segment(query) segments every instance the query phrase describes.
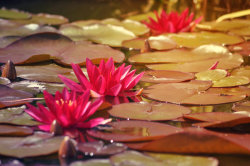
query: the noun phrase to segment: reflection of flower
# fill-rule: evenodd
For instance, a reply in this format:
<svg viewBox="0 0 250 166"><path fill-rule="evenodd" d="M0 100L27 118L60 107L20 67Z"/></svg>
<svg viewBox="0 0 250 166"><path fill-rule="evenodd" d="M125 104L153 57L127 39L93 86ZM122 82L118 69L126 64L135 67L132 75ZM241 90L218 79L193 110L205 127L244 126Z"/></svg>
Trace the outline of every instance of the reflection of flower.
<svg viewBox="0 0 250 166"><path fill-rule="evenodd" d="M151 17L149 17L150 22L149 23L145 21L143 22L151 31L153 35L158 35L164 33L171 33L186 32L191 31L193 26L198 23L202 20L202 16L197 19L193 21L194 14L192 13L189 15L188 16L189 10L187 7L179 16L177 12L172 12L169 14L167 14L163 9L160 15L155 11L156 19L158 20L155 20Z"/></svg>
<svg viewBox="0 0 250 166"><path fill-rule="evenodd" d="M86 59L86 66L88 74L89 79L85 76L78 64L72 64L72 67L76 76L80 83L80 85L73 81L61 75L58 75L61 79L70 89L78 92L82 92L88 89L90 89L93 97L107 96L128 96L135 95L138 93L136 92L130 92L129 90L135 86L143 75L143 73L137 74L139 75L134 75L136 70L134 70L130 71L131 67L131 65L125 67L125 64L123 64L119 67L116 70L114 64L112 57L105 63L103 59L100 63L99 67L95 66L89 59Z"/></svg>
<svg viewBox="0 0 250 166"><path fill-rule="evenodd" d="M92 103L89 101L90 95L90 90L85 91L82 95L77 95L74 91L70 93L65 87L62 92L57 91L54 98L51 94L47 93L49 92L44 91L44 97L48 108L45 108L42 104L38 103L38 108L35 107L27 103L27 108L25 111L36 120L44 124L40 125L39 128L46 131L50 130L50 126L55 119L60 125L62 127L66 129L69 128L90 128L95 126L99 124L102 124L106 121L102 118L97 118L87 121L92 114L96 111L98 107L102 104L102 100L98 100Z"/></svg>

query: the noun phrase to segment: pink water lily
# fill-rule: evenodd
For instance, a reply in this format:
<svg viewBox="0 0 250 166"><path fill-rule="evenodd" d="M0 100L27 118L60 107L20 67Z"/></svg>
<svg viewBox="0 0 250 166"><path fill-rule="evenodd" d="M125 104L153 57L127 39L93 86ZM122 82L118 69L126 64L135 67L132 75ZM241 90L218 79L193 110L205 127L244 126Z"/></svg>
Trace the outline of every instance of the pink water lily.
<svg viewBox="0 0 250 166"><path fill-rule="evenodd" d="M72 90L79 92L83 92L90 89L93 97L107 96L132 96L138 94L138 92L133 92L129 91L138 83L140 79L144 74L142 73L135 75L136 70L130 71L131 65L126 66L123 64L116 69L112 57L105 63L104 59L100 61L99 67L95 66L89 59L86 59L86 66L88 75L88 79L82 71L79 65L75 64L72 64L72 67L75 74L80 83L80 84L77 83L61 75L58 75L61 79L66 85L68 87Z"/></svg>
<svg viewBox="0 0 250 166"><path fill-rule="evenodd" d="M31 116L36 120L42 123L39 128L48 132L52 123L55 119L59 123L61 127L66 129L71 128L91 128L99 124L105 123L105 120L102 118L97 118L89 120L90 116L95 113L95 112L102 103L102 100L97 100L92 103L89 101L90 95L90 91L86 90L82 95L77 95L76 91L69 92L65 87L62 92L57 91L54 97L46 91L43 92L46 104L48 108L43 105L39 103L37 104L38 108L37 108L30 104L27 104L27 109L24 111Z"/></svg>
<svg viewBox="0 0 250 166"><path fill-rule="evenodd" d="M158 35L164 33L170 33L187 32L192 31L193 27L202 20L202 16L195 20L193 20L194 14L195 13L191 13L189 16L189 10L187 7L180 15L176 12L172 12L168 14L163 10L162 10L160 16L155 10L156 20L155 20L151 17L149 17L149 22L143 21L144 24L147 25L148 28L150 28L152 34L154 35Z"/></svg>

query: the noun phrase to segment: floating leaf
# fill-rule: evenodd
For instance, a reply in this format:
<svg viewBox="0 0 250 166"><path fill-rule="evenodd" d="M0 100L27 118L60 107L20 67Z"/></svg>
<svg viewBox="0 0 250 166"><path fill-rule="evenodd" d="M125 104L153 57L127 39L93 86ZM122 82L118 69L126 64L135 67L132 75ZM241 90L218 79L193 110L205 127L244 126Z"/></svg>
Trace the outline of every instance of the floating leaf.
<svg viewBox="0 0 250 166"><path fill-rule="evenodd" d="M223 69L231 69L239 67L243 62L243 59L241 55L237 54L232 54L228 55L224 56L226 57L210 59L193 62L176 63L166 64L158 64L146 65L149 69L156 70L171 70L185 72L200 72L206 70L208 70L214 63L219 62L218 64L218 68Z"/></svg>
<svg viewBox="0 0 250 166"><path fill-rule="evenodd" d="M129 62L134 63L168 63L187 62L191 62L204 60L215 59L226 57L230 54L226 48L221 46L211 45L204 45L199 47L192 50L182 49L176 49L168 51L164 51L150 52L143 53L132 56L129 58Z"/></svg>
<svg viewBox="0 0 250 166"><path fill-rule="evenodd" d="M223 33L207 32L204 31L200 32L194 32L182 33L174 34L174 33L163 35L168 37L172 40L176 42L176 44L180 47L195 48L200 46L209 44L222 45L230 45L240 43L244 41L244 39L238 36L234 35L230 35Z"/></svg>
<svg viewBox="0 0 250 166"><path fill-rule="evenodd" d="M232 45L228 47L230 51L240 53L241 55L250 56L250 41L246 41L246 42L234 45Z"/></svg>
<svg viewBox="0 0 250 166"><path fill-rule="evenodd" d="M81 165L88 166L112 166L112 165L108 159L91 159L93 160L81 161L76 161L70 164L70 166L83 166Z"/></svg>
<svg viewBox="0 0 250 166"><path fill-rule="evenodd" d="M16 157L18 158L31 157L47 155L52 154L58 151L60 144L63 139L63 137L54 137L53 138L51 134L43 133L35 133L34 135L26 137L0 137L0 154L6 156Z"/></svg>
<svg viewBox="0 0 250 166"><path fill-rule="evenodd" d="M7 46L13 42L20 39L22 37L18 36L3 36L5 37L0 37L0 48L3 48Z"/></svg>
<svg viewBox="0 0 250 166"><path fill-rule="evenodd" d="M219 80L213 82L213 87L229 87L243 85L248 84L250 81L250 79L244 76L229 76L224 78L223 78Z"/></svg>
<svg viewBox="0 0 250 166"><path fill-rule="evenodd" d="M80 151L86 155L103 156L107 155L111 155L125 151L127 148L124 144L118 143L113 143L106 145L105 146L103 141L97 141L95 142L90 142L82 143L78 143L77 146L78 151Z"/></svg>
<svg viewBox="0 0 250 166"><path fill-rule="evenodd" d="M33 14L31 19L30 22L32 22L37 23L41 25L45 24L52 25L58 25L63 24L68 22L68 19L62 16L58 15L47 14L43 13L38 13L40 14Z"/></svg>
<svg viewBox="0 0 250 166"><path fill-rule="evenodd" d="M15 90L7 86L3 85L0 84L0 108L6 107L8 106L12 106L21 105L30 101L32 101L33 100L28 98L34 97L32 95L32 94L22 91Z"/></svg>
<svg viewBox="0 0 250 166"><path fill-rule="evenodd" d="M73 70L69 68L65 68L55 64L44 64L46 65L41 65L23 66L15 66L17 74L17 77L23 78L25 79L39 81L43 82L47 82L62 83L61 79L58 76L58 74L60 74L65 76L75 81L78 81L73 73Z"/></svg>
<svg viewBox="0 0 250 166"><path fill-rule="evenodd" d="M227 20L219 22L214 22L216 21L210 22L204 22L201 24L197 24L197 26L196 27L200 29L207 30L225 31L229 31L233 29L235 29L242 28L250 26L250 24L248 20L239 19L236 19L232 20Z"/></svg>
<svg viewBox="0 0 250 166"><path fill-rule="evenodd" d="M84 26L83 29L83 35L87 37L88 39L97 43L104 44L105 44L116 47L120 47L123 40L127 40L132 39L136 37L133 32L130 31L120 26L100 24L91 24L93 25Z"/></svg>
<svg viewBox="0 0 250 166"><path fill-rule="evenodd" d="M246 102L235 103L232 108L232 110L239 112L240 111L245 111L250 112L250 101L244 101Z"/></svg>
<svg viewBox="0 0 250 166"><path fill-rule="evenodd" d="M87 39L84 33L82 28L76 25L73 25L73 23L71 24L65 24L61 25L59 30L61 34L62 34L68 37L74 41L80 41L87 40Z"/></svg>
<svg viewBox="0 0 250 166"><path fill-rule="evenodd" d="M31 15L28 13L20 11L14 9L10 9L9 11L9 9L1 8L0 11L0 16L1 18L14 19L26 19L30 18Z"/></svg>
<svg viewBox="0 0 250 166"><path fill-rule="evenodd" d="M115 105L108 111L112 116L117 117L128 119L144 120L153 121L171 120L177 118L182 117L183 114L187 114L191 112L191 110L185 107L173 104L163 103L154 103L140 102L138 103L125 103L117 105Z"/></svg>
<svg viewBox="0 0 250 166"><path fill-rule="evenodd" d="M33 132L33 130L27 127L12 126L10 125L0 125L0 135L3 136L24 136L31 135Z"/></svg>
<svg viewBox="0 0 250 166"><path fill-rule="evenodd" d="M0 77L0 84L5 85L9 84L10 82L10 80L9 79L4 77Z"/></svg>
<svg viewBox="0 0 250 166"><path fill-rule="evenodd" d="M111 163L114 165L132 165L130 166L135 165L152 166L152 165L163 166L166 165L163 162L159 161L152 157L141 153L136 151L125 151L125 152L115 155L111 156L110 159Z"/></svg>
<svg viewBox="0 0 250 166"><path fill-rule="evenodd" d="M128 121L121 121L109 123L107 127L101 127L99 130L95 129L88 130L87 133L92 136L106 140L111 140L121 142L140 141L153 140L178 131L182 130L182 129L172 126L165 124L153 122L141 121L134 121L130 120Z"/></svg>
<svg viewBox="0 0 250 166"><path fill-rule="evenodd" d="M175 71L162 70L158 70L156 71L145 71L144 75L143 76L140 81L155 83L168 83L177 82L181 82L189 80L194 79L194 75L191 73Z"/></svg>
<svg viewBox="0 0 250 166"><path fill-rule="evenodd" d="M207 81L205 80L215 81L219 80L227 76L227 71L225 70L220 69L217 69L213 70L208 70L200 72L195 74L197 80L202 80Z"/></svg>
<svg viewBox="0 0 250 166"><path fill-rule="evenodd" d="M40 82L34 81L21 81L17 82L14 82L8 85L10 87L17 90L21 90L32 94L35 95L44 91L45 90L50 93L55 94L56 91L62 91L65 86L66 88L65 84L51 83Z"/></svg>
<svg viewBox="0 0 250 166"><path fill-rule="evenodd" d="M230 73L232 76L244 76L250 79L250 66L242 66L242 67L235 69Z"/></svg>
<svg viewBox="0 0 250 166"><path fill-rule="evenodd" d="M147 98L154 99L158 101L162 101L167 102L182 104L204 105L217 104L233 102L242 100L246 97L246 93L244 94L233 94L229 95L222 94L218 92L206 92L207 89L211 86L211 82L201 81L195 80L197 81L193 81L182 83L178 83L158 84L147 87L148 88L143 91L143 93Z"/></svg>
<svg viewBox="0 0 250 166"><path fill-rule="evenodd" d="M243 124L247 124L250 123L250 117L241 114L222 112L209 112L207 113L198 113L194 114L184 115L184 119L185 118L198 121L204 121L202 122L193 124L193 126L205 127L212 128L219 128L232 127Z"/></svg>
<svg viewBox="0 0 250 166"><path fill-rule="evenodd" d="M35 126L40 124L32 119L28 114L24 112L25 106L20 106L22 107L14 107L2 109L0 109L0 123L3 124L21 125L30 126Z"/></svg>
<svg viewBox="0 0 250 166"><path fill-rule="evenodd" d="M169 165L184 166L201 166L199 165L206 166L216 166L219 164L217 159L212 157L195 156L185 155L170 154L162 153L146 153L146 154L166 163Z"/></svg>
<svg viewBox="0 0 250 166"><path fill-rule="evenodd" d="M226 96L227 95L245 95L250 96L250 88L243 86L240 86L236 87L230 87L226 88L228 87L218 88L210 88L206 91L209 93L212 93L224 95Z"/></svg>
<svg viewBox="0 0 250 166"><path fill-rule="evenodd" d="M102 59L106 60L107 61L111 56L115 62L122 63L125 58L125 54L120 51L111 48L111 47L104 45L98 44L94 44L84 41L80 41L82 42L75 42L71 47L67 48L64 52L57 56L57 60L56 58L55 61L64 65L71 66L71 63L76 63L81 65L85 65L86 61L86 58L88 58L95 64L99 64Z"/></svg>
<svg viewBox="0 0 250 166"><path fill-rule="evenodd" d="M150 142L133 144L127 144L127 146L134 149L147 151L158 152L184 153L205 154L246 154L250 155L250 143L249 145L250 134L240 134L220 133L209 131L202 128L185 128L184 130L176 133L171 134L156 140Z"/></svg>

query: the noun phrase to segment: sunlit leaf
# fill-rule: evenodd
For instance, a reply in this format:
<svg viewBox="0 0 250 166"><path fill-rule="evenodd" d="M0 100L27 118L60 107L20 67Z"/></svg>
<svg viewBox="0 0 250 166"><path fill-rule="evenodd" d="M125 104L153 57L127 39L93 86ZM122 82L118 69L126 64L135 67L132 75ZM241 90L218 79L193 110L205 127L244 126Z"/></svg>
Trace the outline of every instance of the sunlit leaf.
<svg viewBox="0 0 250 166"><path fill-rule="evenodd" d="M235 69L230 73L232 76L244 76L250 79L250 66L242 66L242 67Z"/></svg>
<svg viewBox="0 0 250 166"><path fill-rule="evenodd" d="M112 166L112 165L109 160L110 159L90 159L92 160L82 161L76 161L70 164L70 166L83 166L81 165L88 166Z"/></svg>
<svg viewBox="0 0 250 166"><path fill-rule="evenodd" d="M185 107L173 104L163 103L152 103L140 102L138 103L127 103L116 105L115 105L107 112L113 116L128 119L144 120L153 121L170 120L175 119L179 117L182 117L183 114L187 114L191 112L191 110Z"/></svg>
<svg viewBox="0 0 250 166"><path fill-rule="evenodd" d="M184 130L173 134L168 135L159 139L150 142L142 143L131 143L126 145L131 148L141 150L156 152L164 152L179 153L210 154L250 154L250 146L249 142L250 136L249 134L241 134L221 133L209 131L202 128L185 128Z"/></svg>
<svg viewBox="0 0 250 166"><path fill-rule="evenodd" d="M60 144L63 139L63 137L54 137L53 138L51 134L43 133L36 133L36 134L26 137L0 137L0 154L6 156L10 156L19 158L30 157L40 156L52 154L58 151Z"/></svg>
<svg viewBox="0 0 250 166"><path fill-rule="evenodd" d="M248 78L244 76L230 76L223 78L219 80L213 82L213 87L229 87L243 85L248 84L250 82L249 78Z"/></svg>
<svg viewBox="0 0 250 166"><path fill-rule="evenodd" d="M227 76L227 71L225 70L220 69L216 69L214 70L208 70L197 73L195 75L198 81L199 80L205 80L216 81L221 79Z"/></svg>
<svg viewBox="0 0 250 166"><path fill-rule="evenodd" d="M121 121L109 123L108 126L104 126L99 128L100 129L94 129L88 130L88 134L92 136L106 140L110 140L122 142L139 141L153 140L178 131L182 130L183 129L179 128L165 124L153 122L141 121L134 121L131 120L127 121Z"/></svg>
<svg viewBox="0 0 250 166"><path fill-rule="evenodd" d="M31 17L32 16L28 13L20 11L13 9L9 9L1 8L0 11L0 16L1 18L14 19L27 19Z"/></svg>
<svg viewBox="0 0 250 166"><path fill-rule="evenodd" d="M10 82L10 80L9 79L4 77L0 77L0 84L5 85L9 84Z"/></svg>
<svg viewBox="0 0 250 166"><path fill-rule="evenodd" d="M194 77L195 76L191 73L183 72L174 71L162 70L158 70L154 71L145 71L144 75L143 76L140 81L155 83L168 83L177 82L181 82L193 79Z"/></svg>
<svg viewBox="0 0 250 166"><path fill-rule="evenodd" d="M112 144L105 145L103 141L98 141L94 142L90 142L82 143L78 143L77 146L78 151L80 151L86 155L88 155L92 156L92 155L96 156L100 156L111 155L125 151L127 148L124 144L118 143L110 143Z"/></svg>

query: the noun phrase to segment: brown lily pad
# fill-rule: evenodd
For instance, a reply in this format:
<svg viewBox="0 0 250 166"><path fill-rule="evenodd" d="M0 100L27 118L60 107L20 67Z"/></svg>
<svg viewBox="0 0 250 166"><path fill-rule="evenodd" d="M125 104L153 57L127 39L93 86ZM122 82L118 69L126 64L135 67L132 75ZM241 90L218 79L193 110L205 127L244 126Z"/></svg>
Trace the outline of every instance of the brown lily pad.
<svg viewBox="0 0 250 166"><path fill-rule="evenodd" d="M84 41L80 41L82 42L76 42L69 48L59 55L55 61L64 65L71 66L71 63L76 63L81 65L85 65L86 59L87 58L89 58L95 64L99 64L102 59L108 60L111 56L115 62L122 63L125 58L125 54L120 51L111 48L111 47L103 45L97 44L92 44L88 42Z"/></svg>
<svg viewBox="0 0 250 166"><path fill-rule="evenodd" d="M250 101L245 101L243 102L235 103L232 108L232 110L239 112L239 111L243 111L250 112Z"/></svg>
<svg viewBox="0 0 250 166"><path fill-rule="evenodd" d="M85 154L85 155L89 155L102 156L111 155L119 153L124 151L128 148L123 144L119 143L113 143L106 145L105 146L103 141L97 141L95 142L90 142L82 143L78 143L77 146L78 151L79 151Z"/></svg>
<svg viewBox="0 0 250 166"><path fill-rule="evenodd" d="M164 51L148 52L135 55L134 55L129 58L129 62L134 63L169 63L192 62L204 60L215 59L226 57L230 54L227 49L227 48L221 46L213 45L204 45L199 47L192 50L182 49L175 49L168 51Z"/></svg>
<svg viewBox="0 0 250 166"><path fill-rule="evenodd" d="M143 91L143 93L145 97L159 101L169 102L173 103L182 104L203 105L219 104L232 102L239 101L245 98L247 93L243 94L224 94L217 92L206 92L206 91L212 84L211 82L194 80L196 81L192 81L183 83L178 83L158 84L147 87L148 88Z"/></svg>
<svg viewBox="0 0 250 166"><path fill-rule="evenodd" d="M181 106L173 104L163 103L154 103L140 102L138 103L125 103L117 105L115 105L108 111L111 116L118 117L128 119L144 120L151 121L160 121L176 119L177 118L182 117L183 114L187 114L191 112L191 110L186 107Z"/></svg>
<svg viewBox="0 0 250 166"><path fill-rule="evenodd" d="M176 133L171 134L151 142L133 144L131 143L126 145L133 149L149 151L156 152L165 152L178 153L209 154L250 154L250 143L249 145L250 134L239 134L219 133L211 131L206 130L202 128L185 128L184 130Z"/></svg>
<svg viewBox="0 0 250 166"><path fill-rule="evenodd" d="M144 75L143 76L140 81L155 83L166 83L181 82L189 80L194 79L194 74L185 72L173 71L163 70L159 70L153 71L154 70L150 71L145 71Z"/></svg>
<svg viewBox="0 0 250 166"><path fill-rule="evenodd" d="M58 77L58 73L59 74L63 75L75 81L77 81L72 69L68 68L65 68L55 64L47 64L43 65L39 65L21 66L16 66L17 77L23 78L25 79L39 81L43 82L47 82L62 83L61 79Z"/></svg>
<svg viewBox="0 0 250 166"><path fill-rule="evenodd" d="M234 45L232 45L228 47L230 51L239 53L240 54L246 56L250 56L250 41L246 41L246 42ZM250 27L249 28L250 30Z"/></svg>
<svg viewBox="0 0 250 166"><path fill-rule="evenodd" d="M32 95L32 94L22 91L15 90L9 87L4 85L0 85L0 108L11 106L21 105L31 101L33 100L28 98L34 97Z"/></svg>
<svg viewBox="0 0 250 166"><path fill-rule="evenodd" d="M224 112L209 112L207 113L198 113L194 114L184 115L184 118L198 121L202 121L203 122L193 124L193 126L205 127L212 128L220 128L233 127L238 125L250 123L250 117L240 114Z"/></svg>
<svg viewBox="0 0 250 166"><path fill-rule="evenodd" d="M99 130L95 129L88 130L87 133L92 136L106 140L111 140L121 142L141 141L152 140L163 137L163 136L180 131L183 129L179 128L165 124L155 122L139 121L134 121L130 120L128 121L120 121L116 122L108 123L109 126L100 128Z"/></svg>
<svg viewBox="0 0 250 166"><path fill-rule="evenodd" d="M237 54L231 54L224 56L225 57L210 59L192 62L176 63L162 64L158 64L146 65L147 68L154 70L166 70L186 72L200 72L206 70L208 70L211 66L217 62L219 62L218 64L218 68L221 69L231 69L239 67L243 62L243 59L241 55Z"/></svg>
<svg viewBox="0 0 250 166"><path fill-rule="evenodd" d="M60 144L63 139L63 137L54 137L53 138L51 134L43 133L35 133L34 135L26 137L0 137L0 153L1 155L15 157L20 158L29 157L42 156L52 154L57 152L59 148Z"/></svg>
<svg viewBox="0 0 250 166"><path fill-rule="evenodd" d="M16 126L6 125L0 125L0 136L25 136L30 135L34 132L33 131L31 128L25 127Z"/></svg>

